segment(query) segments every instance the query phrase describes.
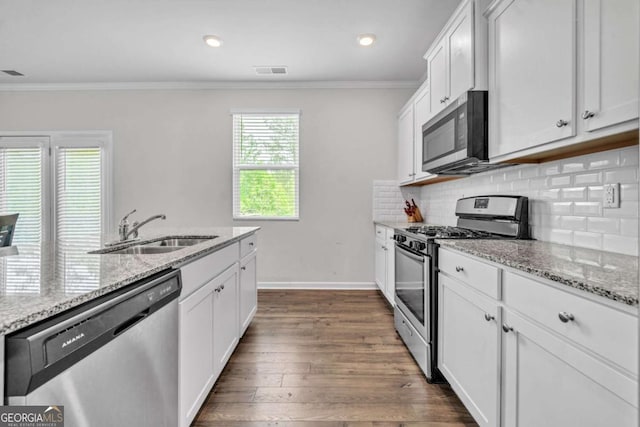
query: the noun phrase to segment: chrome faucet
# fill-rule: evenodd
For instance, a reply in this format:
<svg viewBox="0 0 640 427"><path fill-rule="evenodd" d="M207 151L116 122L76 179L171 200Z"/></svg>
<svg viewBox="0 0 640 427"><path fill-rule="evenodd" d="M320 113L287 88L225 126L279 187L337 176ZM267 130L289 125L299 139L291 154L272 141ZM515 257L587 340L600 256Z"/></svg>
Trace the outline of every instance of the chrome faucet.
<svg viewBox="0 0 640 427"><path fill-rule="evenodd" d="M138 230L144 225L156 219L160 219L165 220L166 216L163 214L154 215L140 222L137 221L130 225L128 221L128 217L132 214L136 212L136 208L134 210L125 215L120 222L119 227L119 233L120 241L126 241L130 239L130 235L132 240L138 237Z"/></svg>

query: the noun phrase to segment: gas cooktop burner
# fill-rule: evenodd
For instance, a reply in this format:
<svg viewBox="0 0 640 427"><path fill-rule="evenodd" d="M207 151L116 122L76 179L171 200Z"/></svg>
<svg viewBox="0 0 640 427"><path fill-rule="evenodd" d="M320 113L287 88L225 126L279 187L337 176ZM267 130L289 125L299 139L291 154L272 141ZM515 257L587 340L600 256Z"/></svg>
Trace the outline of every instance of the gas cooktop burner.
<svg viewBox="0 0 640 427"><path fill-rule="evenodd" d="M427 225L423 226L413 226L405 229L407 232L422 235L433 238L450 238L466 239L495 238L502 237L499 235L487 232L452 226L440 226Z"/></svg>

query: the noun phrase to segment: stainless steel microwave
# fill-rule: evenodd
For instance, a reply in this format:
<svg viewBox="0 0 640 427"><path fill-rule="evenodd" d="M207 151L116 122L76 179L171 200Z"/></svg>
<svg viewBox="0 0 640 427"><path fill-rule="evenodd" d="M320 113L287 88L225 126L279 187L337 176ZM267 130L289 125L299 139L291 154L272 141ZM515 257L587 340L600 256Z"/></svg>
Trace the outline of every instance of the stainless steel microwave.
<svg viewBox="0 0 640 427"><path fill-rule="evenodd" d="M423 157L421 170L436 174L445 175L465 175L480 172L502 166L489 164L488 159L488 91L469 91L464 93L446 108L423 125L422 130Z"/></svg>

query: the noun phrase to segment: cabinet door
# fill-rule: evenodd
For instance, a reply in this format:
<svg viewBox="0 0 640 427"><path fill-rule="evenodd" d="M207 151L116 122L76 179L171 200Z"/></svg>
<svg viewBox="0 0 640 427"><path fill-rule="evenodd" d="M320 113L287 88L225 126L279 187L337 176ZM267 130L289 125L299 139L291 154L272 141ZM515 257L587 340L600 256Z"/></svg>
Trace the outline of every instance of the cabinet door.
<svg viewBox="0 0 640 427"><path fill-rule="evenodd" d="M179 304L179 323L180 327L179 340L179 365L180 427L189 426L209 392L215 381L214 372L214 339L213 322L214 294L214 281L210 281Z"/></svg>
<svg viewBox="0 0 640 427"><path fill-rule="evenodd" d="M414 169L414 112L412 104L400 113L398 120L398 180L400 184L405 183L412 182L415 176Z"/></svg>
<svg viewBox="0 0 640 427"><path fill-rule="evenodd" d="M213 280L214 284L214 315L213 319L214 329L214 371L216 379L229 359L238 342L239 333L238 318L238 266L234 265L219 276Z"/></svg>
<svg viewBox="0 0 640 427"><path fill-rule="evenodd" d="M241 335L243 335L249 325L255 314L257 309L257 272L256 265L257 257L256 252L243 259L240 264L240 289L239 293L240 305L240 329Z"/></svg>
<svg viewBox="0 0 640 427"><path fill-rule="evenodd" d="M414 114L415 118L414 123L414 128L415 147L414 151L415 155L415 163L414 167L416 180L421 180L432 176L432 174L422 171L423 153L422 131L422 127L431 117L431 103L429 86L428 84L415 96L414 107Z"/></svg>
<svg viewBox="0 0 640 427"><path fill-rule="evenodd" d="M575 29L575 0L507 0L499 5L489 16L489 60L491 121L489 155L493 157L508 154L575 135L575 70L576 52Z"/></svg>
<svg viewBox="0 0 640 427"><path fill-rule="evenodd" d="M504 425L516 427L565 426L598 427L605 426L628 427L637 426L637 382L599 360L577 349L558 337L506 310L504 316L504 362L503 367Z"/></svg>
<svg viewBox="0 0 640 427"><path fill-rule="evenodd" d="M393 239L394 234L392 229L388 229L387 235L386 248L386 266L387 264L386 273L386 279L385 294L389 303L393 306L395 306L395 242Z"/></svg>
<svg viewBox="0 0 640 427"><path fill-rule="evenodd" d="M451 385L453 389L477 422L482 426L498 426L499 420L500 351L499 310L496 302L478 294L466 286L440 273L439 277L438 330L438 366Z"/></svg>
<svg viewBox="0 0 640 427"><path fill-rule="evenodd" d="M442 40L434 49L427 59L428 75L430 83L430 110L432 115L435 115L445 107L449 96L448 84L446 40Z"/></svg>
<svg viewBox="0 0 640 427"><path fill-rule="evenodd" d="M448 95L451 100L455 100L463 93L474 87L474 52L473 10L474 2L471 0L453 23L446 37L448 54L449 75L449 91Z"/></svg>
<svg viewBox="0 0 640 427"><path fill-rule="evenodd" d="M375 281L380 291L386 294L387 263L387 253L386 246L384 242L377 239L375 241Z"/></svg>
<svg viewBox="0 0 640 427"><path fill-rule="evenodd" d="M640 8L638 0L584 0L584 107L580 117L585 123L585 130L590 131L624 122L638 117L639 35Z"/></svg>

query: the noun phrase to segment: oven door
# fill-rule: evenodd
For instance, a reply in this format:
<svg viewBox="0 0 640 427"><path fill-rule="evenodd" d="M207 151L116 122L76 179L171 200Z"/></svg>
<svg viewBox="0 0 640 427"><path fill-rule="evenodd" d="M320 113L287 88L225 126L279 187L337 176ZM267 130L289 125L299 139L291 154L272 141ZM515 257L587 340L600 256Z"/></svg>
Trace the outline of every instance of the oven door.
<svg viewBox="0 0 640 427"><path fill-rule="evenodd" d="M430 256L422 254L418 254L408 250L396 244L395 249L395 301L398 307L413 326L427 343L430 342L430 337L429 300Z"/></svg>

